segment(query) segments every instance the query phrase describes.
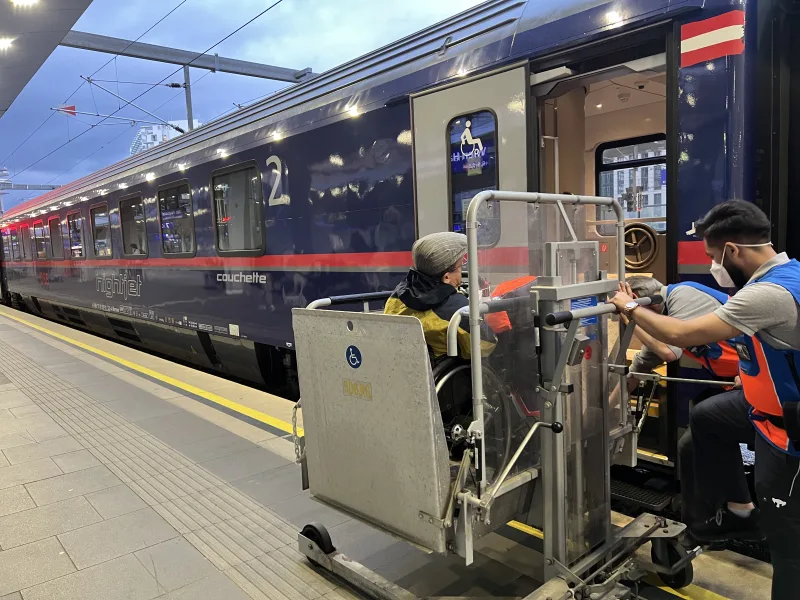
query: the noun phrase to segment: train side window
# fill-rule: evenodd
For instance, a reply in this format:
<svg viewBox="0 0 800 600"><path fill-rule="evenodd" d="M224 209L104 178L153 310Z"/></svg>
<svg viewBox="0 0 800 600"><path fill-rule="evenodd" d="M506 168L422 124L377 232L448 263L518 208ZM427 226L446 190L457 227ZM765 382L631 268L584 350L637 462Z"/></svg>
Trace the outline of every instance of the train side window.
<svg viewBox="0 0 800 600"><path fill-rule="evenodd" d="M102 258L112 258L111 234L108 210L107 204L101 204L90 209L90 214L92 235L95 257Z"/></svg>
<svg viewBox="0 0 800 600"><path fill-rule="evenodd" d="M141 196L137 196L121 200L119 206L120 222L122 237L123 254L130 257L143 258L148 255L147 235L143 201Z"/></svg>
<svg viewBox="0 0 800 600"><path fill-rule="evenodd" d="M255 163L245 166L234 167L212 175L212 184L216 221L217 244L218 252L222 254L232 254L257 255L264 252L263 203L261 189L261 178Z"/></svg>
<svg viewBox="0 0 800 600"><path fill-rule="evenodd" d="M47 259L47 247L46 249L47 240L44 229L43 223L41 220L33 223L33 238L34 258L40 260Z"/></svg>
<svg viewBox="0 0 800 600"><path fill-rule="evenodd" d="M60 217L53 217L48 220L49 236L50 240L51 254L52 258L60 260L64 258L63 240L62 235Z"/></svg>
<svg viewBox="0 0 800 600"><path fill-rule="evenodd" d="M16 261L21 261L21 252L20 248L18 232L16 228L12 228L10 231L11 255L11 260Z"/></svg>
<svg viewBox="0 0 800 600"><path fill-rule="evenodd" d="M67 215L67 233L70 250L70 257L74 259L77 258L84 258L85 254L84 247L84 239L82 223L82 215L78 212Z"/></svg>
<svg viewBox="0 0 800 600"><path fill-rule="evenodd" d="M660 233L666 233L666 166L667 162L666 149L666 135L659 134L605 143L598 146L595 157L596 187L598 195L615 198L621 205L624 211L626 220L634 220L646 223ZM616 218L611 208L597 206L596 213L598 222L596 226L598 234L606 236L615 235L615 226Z"/></svg>
<svg viewBox="0 0 800 600"><path fill-rule="evenodd" d="M29 228L26 224L20 227L20 241L21 255L23 260L27 260L32 258L31 238Z"/></svg>
<svg viewBox="0 0 800 600"><path fill-rule="evenodd" d="M3 257L5 261L9 262L14 260L12 252L11 229L2 229Z"/></svg>
<svg viewBox="0 0 800 600"><path fill-rule="evenodd" d="M170 256L195 254L195 231L192 196L189 184L184 182L170 185L158 191L158 200L162 247L162 253Z"/></svg>
<svg viewBox="0 0 800 600"><path fill-rule="evenodd" d="M498 189L497 120L493 112L487 110L483 110L454 117L448 124L449 154L450 171L449 175L452 223L452 230L459 233L466 233L465 219L468 206L473 197L481 191ZM479 245L483 247L493 247L498 243L501 235L500 206L497 202L484 204L477 216L481 226L478 232Z"/></svg>

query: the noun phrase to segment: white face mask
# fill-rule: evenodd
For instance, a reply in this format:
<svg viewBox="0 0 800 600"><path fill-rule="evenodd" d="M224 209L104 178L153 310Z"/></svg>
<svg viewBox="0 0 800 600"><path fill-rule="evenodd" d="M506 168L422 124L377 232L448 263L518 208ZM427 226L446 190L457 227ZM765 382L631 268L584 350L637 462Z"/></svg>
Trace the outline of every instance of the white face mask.
<svg viewBox="0 0 800 600"><path fill-rule="evenodd" d="M733 288L737 286L733 281L729 273L723 266L727 244L723 247L722 260L719 264L712 260L712 264L710 270L711 274L714 278L719 286L723 288ZM740 247L756 247L771 246L773 242L766 242L768 243L752 244L735 244Z"/></svg>
<svg viewBox="0 0 800 600"><path fill-rule="evenodd" d="M717 283L722 288L734 288L735 285L728 272L722 265L712 260L712 264L710 270L711 274ZM724 255L723 260L724 262Z"/></svg>

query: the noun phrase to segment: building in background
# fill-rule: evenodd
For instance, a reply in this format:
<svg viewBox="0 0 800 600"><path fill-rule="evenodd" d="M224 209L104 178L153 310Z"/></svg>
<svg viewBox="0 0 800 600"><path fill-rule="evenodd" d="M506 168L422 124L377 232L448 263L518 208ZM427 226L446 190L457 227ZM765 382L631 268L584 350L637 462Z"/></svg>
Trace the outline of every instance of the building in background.
<svg viewBox="0 0 800 600"><path fill-rule="evenodd" d="M599 177L599 195L614 198L620 203L625 212L625 219L653 219L647 223L657 231L662 232L666 230L666 211L667 172L666 139L658 139L623 143L619 145L605 144L602 152ZM602 213L604 219L616 219L612 210L604 209ZM613 226L607 226L607 230L614 234Z"/></svg>
<svg viewBox="0 0 800 600"><path fill-rule="evenodd" d="M180 135L180 133L172 127L164 124L162 125L149 125L141 127L137 133L130 147L130 155L132 156L156 146L161 143L168 141ZM188 120L178 120L176 121L169 121L169 123L188 132ZM200 127L202 123L194 119L194 128Z"/></svg>

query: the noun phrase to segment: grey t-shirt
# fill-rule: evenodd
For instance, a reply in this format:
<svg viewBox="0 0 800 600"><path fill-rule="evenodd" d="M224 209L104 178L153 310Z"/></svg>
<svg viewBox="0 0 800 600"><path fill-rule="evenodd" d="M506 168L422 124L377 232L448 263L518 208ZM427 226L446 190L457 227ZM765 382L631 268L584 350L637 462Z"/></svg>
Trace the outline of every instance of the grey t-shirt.
<svg viewBox="0 0 800 600"><path fill-rule="evenodd" d="M766 282L759 282L748 285L740 290L723 306L714 311L720 319L749 336L759 333L768 344L778 349L800 349L800 311L792 294L781 286ZM751 280L761 277L774 267L790 261L786 253L781 253L764 263L754 274Z"/></svg>
<svg viewBox="0 0 800 600"><path fill-rule="evenodd" d="M713 313L721 307L721 303L709 295L691 286L676 286L671 294L667 294L667 287L662 288L661 293L662 297L666 298L666 314L679 320L686 321ZM657 353L643 345L632 361L631 372L648 372L664 363ZM668 345L678 359L682 356L683 350L674 346Z"/></svg>

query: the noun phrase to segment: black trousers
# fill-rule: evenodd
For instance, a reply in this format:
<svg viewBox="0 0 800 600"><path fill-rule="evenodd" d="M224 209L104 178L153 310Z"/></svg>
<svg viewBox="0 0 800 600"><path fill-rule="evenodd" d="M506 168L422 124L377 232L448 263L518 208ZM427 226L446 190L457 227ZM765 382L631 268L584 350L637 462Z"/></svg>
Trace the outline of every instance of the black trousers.
<svg viewBox="0 0 800 600"><path fill-rule="evenodd" d="M769 544L774 572L772 588L772 600L796 600L800 587L800 460L775 449L755 431L748 418L749 407L741 390L734 390L710 398L697 405L691 416L691 450L694 473L694 489L689 493L693 500L691 512L697 515L707 514L708 507L720 507L726 502L746 503L751 501L740 453L739 443L755 443L755 485L761 516L761 524Z"/></svg>
<svg viewBox="0 0 800 600"><path fill-rule="evenodd" d="M747 414L747 405L741 389L710 396L702 395L695 399L690 418L690 426L678 442L679 464L679 475L681 484L683 521L688 524L707 519L715 513L716 509L727 501L745 503L751 502L749 489L742 465L739 443L752 444L756 434ZM699 453L712 458L707 460L695 457ZM698 430L703 432L702 438L698 438Z"/></svg>
<svg viewBox="0 0 800 600"><path fill-rule="evenodd" d="M800 476L800 459L788 455L776 449L758 434L755 447L756 455L755 486L761 513L761 523L769 544L774 572L772 586L772 600L785 600L796 599L800 593Z"/></svg>

